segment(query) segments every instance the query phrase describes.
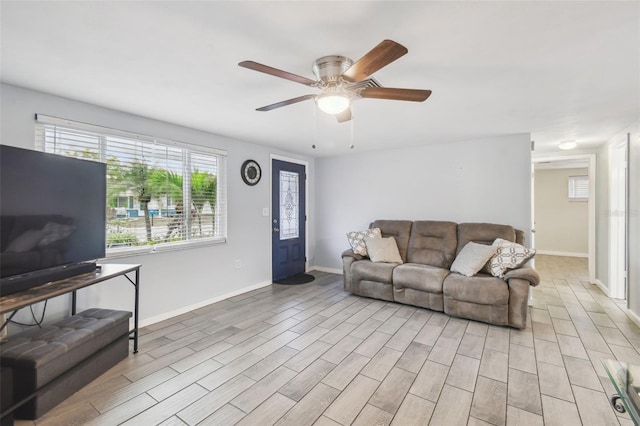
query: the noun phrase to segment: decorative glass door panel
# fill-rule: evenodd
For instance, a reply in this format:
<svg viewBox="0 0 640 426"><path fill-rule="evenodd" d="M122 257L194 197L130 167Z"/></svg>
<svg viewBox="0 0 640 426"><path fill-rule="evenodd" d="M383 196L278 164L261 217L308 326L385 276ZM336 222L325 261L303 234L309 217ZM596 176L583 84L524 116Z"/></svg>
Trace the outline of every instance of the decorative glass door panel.
<svg viewBox="0 0 640 426"><path fill-rule="evenodd" d="M306 196L305 189L306 165L272 159L271 169L272 183L271 191L272 199L272 278L274 282L297 274L305 272L306 262L306 237L305 233L306 215Z"/></svg>
<svg viewBox="0 0 640 426"><path fill-rule="evenodd" d="M297 173L281 170L280 173L280 240L290 239L299 237L299 174Z"/></svg>

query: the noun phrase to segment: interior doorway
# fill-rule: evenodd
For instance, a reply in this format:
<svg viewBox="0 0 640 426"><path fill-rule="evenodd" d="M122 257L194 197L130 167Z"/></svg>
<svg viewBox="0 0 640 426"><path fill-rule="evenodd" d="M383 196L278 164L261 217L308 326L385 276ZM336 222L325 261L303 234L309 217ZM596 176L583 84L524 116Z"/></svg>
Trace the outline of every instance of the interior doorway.
<svg viewBox="0 0 640 426"><path fill-rule="evenodd" d="M590 283L596 283L595 271L596 267L595 257L596 221L595 179L596 169L595 154L586 154L584 155L537 157L532 159L533 164L532 181L532 234L536 236L532 241L532 245L543 254L567 256L587 257ZM548 220L546 225L538 221L536 211L539 210L536 205L534 191L544 191L544 185L536 180L536 172L540 171L541 176L543 170L562 170L561 174L566 175L556 190L561 192L565 197L565 210L557 212L557 219L553 215L554 211L547 211L547 216L558 220L549 224ZM562 228L560 221L560 213L568 215L583 207L586 211L586 234L579 237L586 240L580 245L564 245L560 248L555 250L543 247L545 243L544 234L551 233L556 240L562 237L558 234ZM571 201L572 183L575 189L587 189L585 194L578 191L577 195L587 195ZM543 229L544 226L557 227L556 229ZM569 222L572 227L577 224Z"/></svg>

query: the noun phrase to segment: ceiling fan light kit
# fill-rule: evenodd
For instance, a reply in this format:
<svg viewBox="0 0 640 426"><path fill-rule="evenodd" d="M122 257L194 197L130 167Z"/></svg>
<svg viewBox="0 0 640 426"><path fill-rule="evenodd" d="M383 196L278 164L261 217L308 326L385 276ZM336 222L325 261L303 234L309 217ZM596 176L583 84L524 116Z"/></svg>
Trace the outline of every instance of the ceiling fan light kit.
<svg viewBox="0 0 640 426"><path fill-rule="evenodd" d="M352 102L361 98L370 98L419 102L426 100L431 94L431 90L403 89L387 88L383 87L374 79L369 76L407 53L408 49L393 40L384 40L355 63L349 58L337 55L332 55L319 58L312 64L312 70L316 78L316 81L252 61L239 62L239 66L296 82L307 86L319 88L322 92L318 95L308 94L262 107L256 111L268 111L310 99L314 99L317 105L322 111L336 116L338 122L350 121L352 117L350 107Z"/></svg>
<svg viewBox="0 0 640 426"><path fill-rule="evenodd" d="M350 99L344 95L328 94L323 94L316 96L316 102L319 108L324 112L329 114L334 115L344 112L350 105Z"/></svg>
<svg viewBox="0 0 640 426"><path fill-rule="evenodd" d="M577 144L575 140L568 140L560 143L558 146L561 150L569 150L573 149L577 147Z"/></svg>

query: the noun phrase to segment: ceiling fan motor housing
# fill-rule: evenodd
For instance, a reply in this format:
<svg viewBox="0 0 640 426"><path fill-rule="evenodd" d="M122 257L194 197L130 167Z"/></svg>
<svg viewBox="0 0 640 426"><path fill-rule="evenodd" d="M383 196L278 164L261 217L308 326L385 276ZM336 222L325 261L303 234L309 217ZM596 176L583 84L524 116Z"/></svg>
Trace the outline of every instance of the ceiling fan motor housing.
<svg viewBox="0 0 640 426"><path fill-rule="evenodd" d="M321 88L331 83L335 84L338 83L341 76L346 70L350 68L353 63L353 61L347 57L335 55L330 55L317 59L312 66L312 70L317 79L321 84Z"/></svg>

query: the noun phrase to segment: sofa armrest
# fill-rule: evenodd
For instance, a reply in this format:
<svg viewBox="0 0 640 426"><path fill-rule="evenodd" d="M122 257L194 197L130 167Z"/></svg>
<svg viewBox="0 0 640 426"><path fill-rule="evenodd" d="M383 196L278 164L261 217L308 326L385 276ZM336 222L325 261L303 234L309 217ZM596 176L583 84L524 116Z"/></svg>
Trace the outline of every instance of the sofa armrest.
<svg viewBox="0 0 640 426"><path fill-rule="evenodd" d="M365 257L354 253L352 249L347 249L349 250L345 250L342 254L342 258L349 257L353 258L355 260L361 260L365 258Z"/></svg>
<svg viewBox="0 0 640 426"><path fill-rule="evenodd" d="M345 251L342 253L343 267L343 271L344 287L345 291L353 292L351 266L354 261L361 260L365 258L361 255L355 254L351 249Z"/></svg>
<svg viewBox="0 0 640 426"><path fill-rule="evenodd" d="M508 281L512 279L520 279L528 281L530 285L535 287L539 284L540 280L539 274L533 268L529 267L523 267L511 270L510 270L505 273L504 280Z"/></svg>
<svg viewBox="0 0 640 426"><path fill-rule="evenodd" d="M509 289L508 320L510 326L520 329L526 328L526 323L528 308L528 302L530 286L530 282L526 279L512 278L507 281Z"/></svg>

